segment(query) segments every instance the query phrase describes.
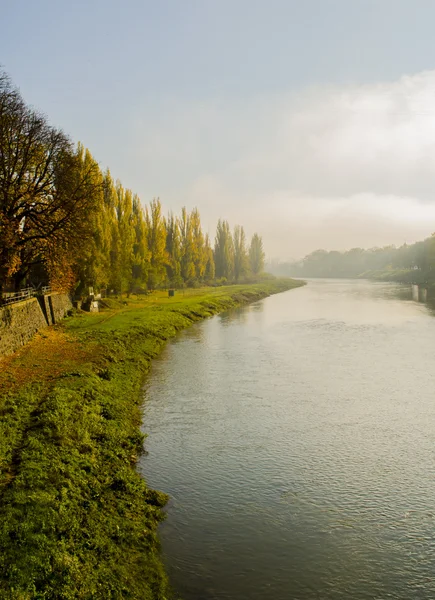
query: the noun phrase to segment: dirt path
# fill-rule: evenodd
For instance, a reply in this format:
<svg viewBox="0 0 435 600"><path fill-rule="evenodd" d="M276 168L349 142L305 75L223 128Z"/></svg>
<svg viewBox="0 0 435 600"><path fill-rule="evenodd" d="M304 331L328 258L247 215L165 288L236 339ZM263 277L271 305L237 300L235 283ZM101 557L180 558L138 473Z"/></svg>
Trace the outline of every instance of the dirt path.
<svg viewBox="0 0 435 600"><path fill-rule="evenodd" d="M72 369L89 358L89 350L85 352L81 347L79 342L72 336L68 334L60 327L50 327L36 335L35 338L14 354L0 359L0 397L8 392L13 391L22 386L37 381L38 383L49 382L57 377L62 373Z"/></svg>

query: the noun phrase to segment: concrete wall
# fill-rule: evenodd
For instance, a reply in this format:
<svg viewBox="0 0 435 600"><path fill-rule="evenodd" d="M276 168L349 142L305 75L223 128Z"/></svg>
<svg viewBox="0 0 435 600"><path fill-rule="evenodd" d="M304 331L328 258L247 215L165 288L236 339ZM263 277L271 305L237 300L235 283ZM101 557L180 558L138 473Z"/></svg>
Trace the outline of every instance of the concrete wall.
<svg viewBox="0 0 435 600"><path fill-rule="evenodd" d="M69 296L65 294L53 294L40 298L40 302L36 297L0 308L0 356L4 356L12 353L31 340L36 333L52 324L61 320L72 306Z"/></svg>

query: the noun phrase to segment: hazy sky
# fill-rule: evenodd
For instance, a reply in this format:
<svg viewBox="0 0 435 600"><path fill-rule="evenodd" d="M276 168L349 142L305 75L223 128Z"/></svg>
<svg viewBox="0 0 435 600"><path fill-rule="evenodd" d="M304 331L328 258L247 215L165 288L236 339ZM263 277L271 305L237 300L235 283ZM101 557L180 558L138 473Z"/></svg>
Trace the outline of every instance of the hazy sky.
<svg viewBox="0 0 435 600"><path fill-rule="evenodd" d="M43 110L54 123L88 146L98 161L146 202L159 195L166 209L197 206L211 235L219 216L244 225L249 234L257 230L262 233L268 257L299 257L318 247L333 249L410 242L430 235L435 229L435 0L74 0L1 0L0 62L30 103Z"/></svg>

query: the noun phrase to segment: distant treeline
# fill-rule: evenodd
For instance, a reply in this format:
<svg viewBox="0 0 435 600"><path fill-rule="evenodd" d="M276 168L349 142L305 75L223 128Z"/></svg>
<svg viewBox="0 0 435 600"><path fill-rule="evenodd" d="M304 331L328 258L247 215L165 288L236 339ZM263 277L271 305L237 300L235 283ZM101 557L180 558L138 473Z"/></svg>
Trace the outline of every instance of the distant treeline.
<svg viewBox="0 0 435 600"><path fill-rule="evenodd" d="M86 290L90 286L99 289L106 288L124 292L146 288L190 286L215 282L220 283L246 281L259 276L265 266L262 238L257 233L247 242L243 227L236 225L232 231L226 219L218 221L214 244L203 231L199 213L196 208L189 212L184 207L179 215L163 215L161 203L157 198L144 207L136 194L113 180L109 171L103 172L89 151L81 145L75 146L64 132L51 126L45 117L27 105L6 74L0 72L0 298L6 284L19 288L30 283L48 283L58 289Z"/></svg>
<svg viewBox="0 0 435 600"><path fill-rule="evenodd" d="M391 246L367 249L356 248L343 252L336 251L316 250L305 257L302 261L295 262L268 264L268 270L276 275L287 276L314 277L347 278L367 278L415 283L431 283L435 281L435 237L433 236L422 241L409 245L405 244L399 247Z"/></svg>

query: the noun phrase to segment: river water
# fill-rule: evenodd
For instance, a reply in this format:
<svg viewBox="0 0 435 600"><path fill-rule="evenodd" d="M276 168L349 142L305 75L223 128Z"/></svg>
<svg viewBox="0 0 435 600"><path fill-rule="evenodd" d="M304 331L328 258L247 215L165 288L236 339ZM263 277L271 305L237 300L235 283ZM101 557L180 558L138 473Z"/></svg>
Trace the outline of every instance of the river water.
<svg viewBox="0 0 435 600"><path fill-rule="evenodd" d="M399 285L346 280L313 280L307 285L194 325L169 344L154 365L145 391L144 426L147 453L138 465L149 484L170 494L167 519L160 531L172 586L183 600L296 600L435 599L435 317L429 306L413 301L410 289Z"/></svg>

